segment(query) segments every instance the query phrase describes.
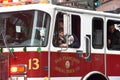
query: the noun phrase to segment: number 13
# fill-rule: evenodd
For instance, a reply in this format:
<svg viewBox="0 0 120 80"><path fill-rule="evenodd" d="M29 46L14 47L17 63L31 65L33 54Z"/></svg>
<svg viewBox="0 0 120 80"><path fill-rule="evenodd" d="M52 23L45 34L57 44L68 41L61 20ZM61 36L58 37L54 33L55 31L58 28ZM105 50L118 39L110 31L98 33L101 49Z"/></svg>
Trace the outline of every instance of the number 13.
<svg viewBox="0 0 120 80"><path fill-rule="evenodd" d="M37 58L30 58L28 62L28 69L31 70L35 70L39 69L40 65L39 64L39 59Z"/></svg>

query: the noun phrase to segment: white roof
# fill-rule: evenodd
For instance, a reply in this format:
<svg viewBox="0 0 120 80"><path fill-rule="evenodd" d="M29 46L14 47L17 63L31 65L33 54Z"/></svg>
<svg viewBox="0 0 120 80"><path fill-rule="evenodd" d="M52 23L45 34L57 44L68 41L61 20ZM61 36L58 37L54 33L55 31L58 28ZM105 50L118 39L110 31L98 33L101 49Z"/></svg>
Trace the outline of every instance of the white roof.
<svg viewBox="0 0 120 80"><path fill-rule="evenodd" d="M112 17L110 16L117 18L119 17L120 19L120 14L107 13L102 11L98 11L88 10L78 8L74 8L70 7L57 5L49 4L30 4L28 5L11 6L5 7L0 7L0 13L7 12L17 11L26 10L41 10L49 13L53 11L54 9L58 9L64 11L72 12L86 14L94 15L105 16Z"/></svg>

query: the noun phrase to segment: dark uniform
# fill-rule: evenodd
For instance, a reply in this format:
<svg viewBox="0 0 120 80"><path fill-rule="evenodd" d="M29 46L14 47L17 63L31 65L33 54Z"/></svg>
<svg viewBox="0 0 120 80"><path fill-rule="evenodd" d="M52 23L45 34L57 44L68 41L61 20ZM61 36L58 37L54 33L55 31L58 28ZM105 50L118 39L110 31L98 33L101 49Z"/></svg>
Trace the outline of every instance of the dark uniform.
<svg viewBox="0 0 120 80"><path fill-rule="evenodd" d="M117 30L116 30L112 33L108 32L108 39L112 40L111 41L111 44L108 45L108 48L111 49L120 49L120 32Z"/></svg>

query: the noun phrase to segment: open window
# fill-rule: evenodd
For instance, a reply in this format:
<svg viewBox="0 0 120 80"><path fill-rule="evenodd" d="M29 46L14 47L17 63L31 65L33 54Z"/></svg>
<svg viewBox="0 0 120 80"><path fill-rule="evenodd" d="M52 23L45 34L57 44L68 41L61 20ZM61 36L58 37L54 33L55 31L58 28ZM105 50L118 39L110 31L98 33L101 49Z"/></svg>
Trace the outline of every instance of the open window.
<svg viewBox="0 0 120 80"><path fill-rule="evenodd" d="M76 15L72 15L65 13L59 12L56 17L56 20L54 32L53 42L53 46L58 47L64 47L75 48L79 48L80 46L80 16Z"/></svg>
<svg viewBox="0 0 120 80"><path fill-rule="evenodd" d="M110 50L120 50L120 21L118 20L108 20L107 23L107 48Z"/></svg>

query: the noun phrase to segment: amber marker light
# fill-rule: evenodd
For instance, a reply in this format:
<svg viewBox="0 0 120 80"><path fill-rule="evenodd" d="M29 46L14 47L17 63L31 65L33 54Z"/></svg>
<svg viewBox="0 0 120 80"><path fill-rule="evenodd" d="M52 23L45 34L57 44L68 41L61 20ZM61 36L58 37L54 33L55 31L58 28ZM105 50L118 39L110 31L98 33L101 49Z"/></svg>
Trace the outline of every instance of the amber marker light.
<svg viewBox="0 0 120 80"><path fill-rule="evenodd" d="M24 65L13 65L15 66L11 66L10 70L11 74L25 74L26 72L26 66Z"/></svg>

